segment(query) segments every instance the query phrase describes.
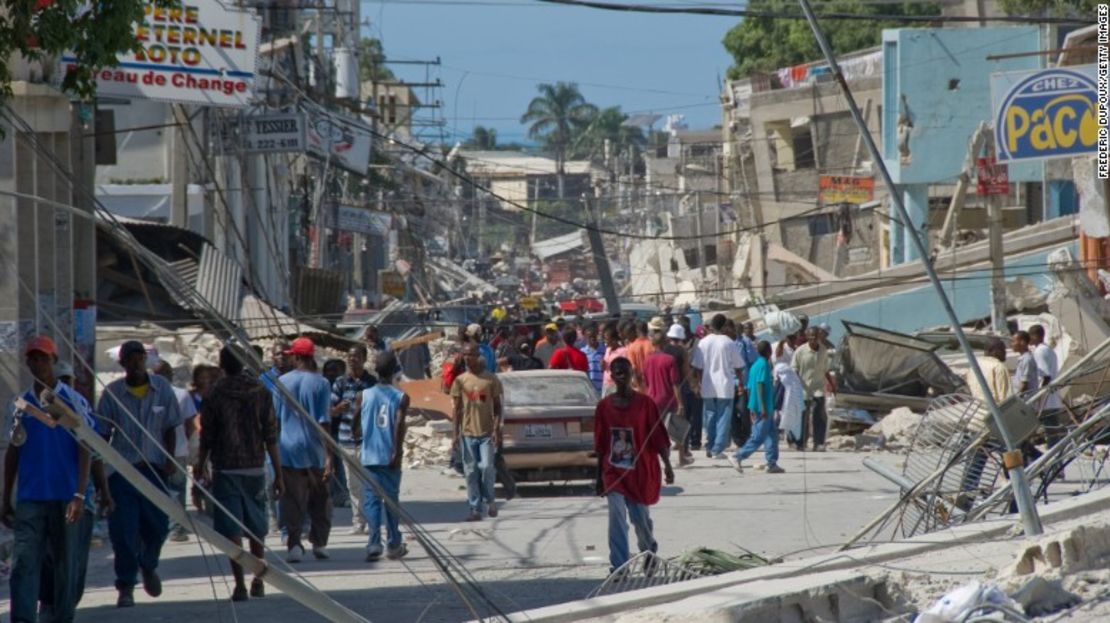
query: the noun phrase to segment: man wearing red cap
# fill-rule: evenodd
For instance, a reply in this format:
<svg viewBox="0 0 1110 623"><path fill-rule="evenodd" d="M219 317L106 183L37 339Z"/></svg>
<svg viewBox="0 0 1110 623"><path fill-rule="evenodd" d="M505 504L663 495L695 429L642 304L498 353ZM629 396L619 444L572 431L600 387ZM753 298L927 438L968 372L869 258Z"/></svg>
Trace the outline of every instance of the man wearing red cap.
<svg viewBox="0 0 1110 623"><path fill-rule="evenodd" d="M176 429L183 421L177 398L169 381L147 372L147 350L139 341L127 341L119 349L119 362L125 371L125 377L108 384L98 403L97 411L110 428L110 443L117 452L154 485L168 493L166 483L175 471L174 463L167 458L173 456L176 446ZM162 547L168 534L168 517L119 473L112 473L107 484L117 507L109 517L109 535L113 546L116 587L119 592L117 607L134 607L133 591L141 571L144 591L153 598L162 595L162 583L157 571Z"/></svg>
<svg viewBox="0 0 1110 623"><path fill-rule="evenodd" d="M50 594L48 598L56 621L72 621L77 597L77 556L80 546L79 521L83 518L91 455L61 426L52 428L28 414L15 413L12 444L7 451L4 463L4 494L2 514L3 523L15 531L12 572L10 577L11 617L12 622L36 620L44 567L48 560ZM95 424L87 405L73 389L57 380L53 368L57 360L57 350L53 341L44 335L30 339L25 349L26 363L34 379L33 386L22 395L23 400L39 409L44 409L39 396L46 389L84 420L85 425L95 429ZM16 508L12 504L12 494L17 471L19 476Z"/></svg>
<svg viewBox="0 0 1110 623"><path fill-rule="evenodd" d="M327 547L330 532L332 507L328 482L332 474L331 456L320 437L321 429L304 420L298 411L284 399L281 392L276 392L273 399L280 426L279 449L285 488L280 507L281 521L287 530L288 562L300 562L305 552L301 538L306 512L310 520L309 540L313 546L313 555L318 559L328 559ZM317 423L327 427L330 423L331 387L327 380L315 370L315 344L306 336L294 340L285 354L293 359L294 369L282 375L278 380Z"/></svg>

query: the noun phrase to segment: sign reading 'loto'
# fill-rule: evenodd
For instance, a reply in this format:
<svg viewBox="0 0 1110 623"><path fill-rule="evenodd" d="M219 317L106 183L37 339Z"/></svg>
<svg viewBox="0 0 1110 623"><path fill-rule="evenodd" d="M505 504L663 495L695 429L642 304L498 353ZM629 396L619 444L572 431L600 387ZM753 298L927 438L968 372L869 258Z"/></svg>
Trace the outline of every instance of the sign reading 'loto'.
<svg viewBox="0 0 1110 623"><path fill-rule="evenodd" d="M1068 157L1096 152L1098 139L1097 92L1093 65L1086 66L996 74L992 75L991 84L994 103L997 158L1000 162Z"/></svg>
<svg viewBox="0 0 1110 623"><path fill-rule="evenodd" d="M246 107L251 99L255 80L260 20L254 12L226 7L216 0L190 0L188 4L176 3L165 6L144 3L144 20L135 26L135 37L139 46L134 52L120 55L118 67L104 68L96 74L98 95L231 107ZM75 60L72 56L63 56L63 64L71 67Z"/></svg>

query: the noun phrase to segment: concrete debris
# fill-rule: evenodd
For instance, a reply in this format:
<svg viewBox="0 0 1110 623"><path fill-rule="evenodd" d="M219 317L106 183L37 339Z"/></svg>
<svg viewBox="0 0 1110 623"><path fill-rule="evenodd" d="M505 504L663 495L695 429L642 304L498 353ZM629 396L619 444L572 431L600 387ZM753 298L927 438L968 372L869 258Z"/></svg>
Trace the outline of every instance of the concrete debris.
<svg viewBox="0 0 1110 623"><path fill-rule="evenodd" d="M1010 591L1010 597L1019 604L1027 615L1037 617L1049 615L1074 606L1083 601L1081 597L1065 589L1061 580L1049 580L1035 575L1027 581L1022 587L1015 591Z"/></svg>
<svg viewBox="0 0 1110 623"><path fill-rule="evenodd" d="M1110 556L1110 525L1104 524L1096 527L1079 526L1066 531L1053 534L1027 545L1010 566L1000 571L999 578L1019 577L1032 575L1052 577L1105 567L1105 562Z"/></svg>
<svg viewBox="0 0 1110 623"><path fill-rule="evenodd" d="M448 465L451 456L453 424L448 421L431 421L420 425L408 427L405 439L405 459L407 468L430 467L438 467Z"/></svg>
<svg viewBox="0 0 1110 623"><path fill-rule="evenodd" d="M886 445L897 444L906 444L911 440L921 420L920 415L905 407L901 407L893 410L869 429L867 433L884 436Z"/></svg>

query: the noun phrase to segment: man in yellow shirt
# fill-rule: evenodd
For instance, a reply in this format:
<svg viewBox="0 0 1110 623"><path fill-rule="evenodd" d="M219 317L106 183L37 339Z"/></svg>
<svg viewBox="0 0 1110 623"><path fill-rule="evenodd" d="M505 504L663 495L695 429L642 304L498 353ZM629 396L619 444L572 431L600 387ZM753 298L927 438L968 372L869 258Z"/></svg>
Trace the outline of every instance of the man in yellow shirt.
<svg viewBox="0 0 1110 623"><path fill-rule="evenodd" d="M988 343L984 350L985 357L978 358L980 368L987 382L990 392L996 403L1000 403L1009 397L1012 392L1012 385L1009 372L1005 366L1006 354L1006 345L1001 339L993 338ZM982 402L986 401L980 385L971 369L965 373L965 379L972 397Z"/></svg>

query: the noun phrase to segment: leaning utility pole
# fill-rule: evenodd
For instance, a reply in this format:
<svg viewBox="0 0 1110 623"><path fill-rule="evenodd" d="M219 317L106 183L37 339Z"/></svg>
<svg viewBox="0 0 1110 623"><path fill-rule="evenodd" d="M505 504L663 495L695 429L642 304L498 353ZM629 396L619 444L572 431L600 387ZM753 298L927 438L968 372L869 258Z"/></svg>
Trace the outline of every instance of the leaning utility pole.
<svg viewBox="0 0 1110 623"><path fill-rule="evenodd" d="M963 329L931 261L926 243L914 226L884 161L881 153L864 121L861 111L821 28L809 0L799 0L800 5L813 32L816 40L832 71L834 78L840 86L853 118L886 185L893 205L919 255L925 270L949 319L953 332L960 344L977 382L981 388L984 400L1005 443L1007 450L1003 455L1003 463L1008 472L1018 510L1027 536L1040 535L1043 530L1027 480L1024 468L1024 458L1013 436L1007 427L1001 410L994 398Z"/></svg>

